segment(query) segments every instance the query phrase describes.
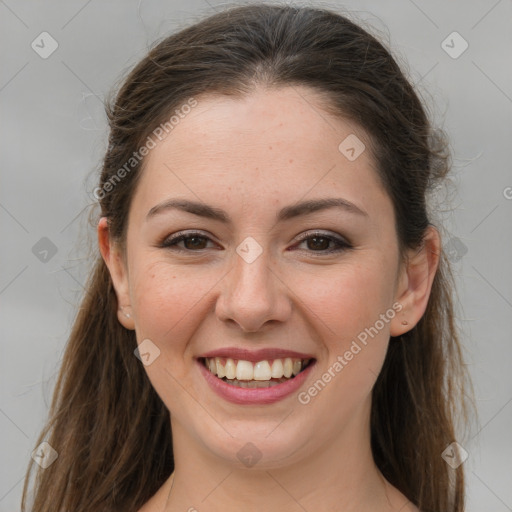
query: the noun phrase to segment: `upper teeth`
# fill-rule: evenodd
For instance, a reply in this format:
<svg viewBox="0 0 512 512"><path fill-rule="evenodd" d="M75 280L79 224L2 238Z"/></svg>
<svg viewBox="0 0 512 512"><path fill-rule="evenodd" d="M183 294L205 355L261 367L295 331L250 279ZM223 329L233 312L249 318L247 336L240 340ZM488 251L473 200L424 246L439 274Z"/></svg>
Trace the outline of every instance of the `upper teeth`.
<svg viewBox="0 0 512 512"><path fill-rule="evenodd" d="M244 360L236 360L229 358L224 358L217 357L213 358L205 358L205 363L210 372L216 375L220 378L226 377L227 379L268 381L272 378L290 377L297 374L309 363L309 359L302 360L289 358L281 359L274 359L271 364L268 360L263 360L256 363Z"/></svg>

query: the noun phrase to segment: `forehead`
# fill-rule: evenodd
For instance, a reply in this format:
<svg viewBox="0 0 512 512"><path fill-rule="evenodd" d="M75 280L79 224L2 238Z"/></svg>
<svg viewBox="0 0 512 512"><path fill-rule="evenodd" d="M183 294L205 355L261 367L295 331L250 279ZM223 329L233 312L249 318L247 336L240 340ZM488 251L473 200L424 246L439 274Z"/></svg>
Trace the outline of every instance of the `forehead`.
<svg viewBox="0 0 512 512"><path fill-rule="evenodd" d="M326 112L321 105L327 101L326 95L309 87L301 86L289 86L271 89L260 87L243 96L205 95L196 98L197 105L179 118L174 116L176 123L166 140L159 145L162 153L166 148L178 157L190 156L191 152L196 157L200 157L196 150L200 148L217 156L225 156L231 159L243 156L237 151L239 143L244 145L239 149L264 149L263 155L267 155L267 151L276 149L273 158L285 155L295 154L304 160L315 154L324 153L329 145L329 154L339 156L338 144L349 135L357 135L359 139L368 142L368 138L363 129L347 119L341 119ZM367 153L367 163L372 163Z"/></svg>
<svg viewBox="0 0 512 512"><path fill-rule="evenodd" d="M327 113L322 107L323 97L316 91L307 87L298 86L275 89L258 89L251 93L240 97L213 95L195 97L197 104L180 117L170 133L151 150L146 158L138 193L147 204L164 199L170 195L205 200L213 196L221 200L232 197L236 191L247 199L254 197L266 198L275 203L295 202L307 195L318 197L338 192L348 199L368 204L369 209L377 199L386 201L387 197L380 183L369 148L369 140L365 132L353 122ZM366 147L356 159L349 159L344 152L347 139L358 152Z"/></svg>

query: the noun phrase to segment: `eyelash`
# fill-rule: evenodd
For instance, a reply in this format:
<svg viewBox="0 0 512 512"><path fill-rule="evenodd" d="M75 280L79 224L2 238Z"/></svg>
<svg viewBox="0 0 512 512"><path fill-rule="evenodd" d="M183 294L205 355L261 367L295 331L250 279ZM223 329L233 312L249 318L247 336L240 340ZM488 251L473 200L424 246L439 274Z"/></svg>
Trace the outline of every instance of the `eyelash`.
<svg viewBox="0 0 512 512"><path fill-rule="evenodd" d="M342 238L317 231L311 233L311 232L301 236L298 241L300 243L311 239L318 238L325 239L335 244L337 248L323 251L307 251L314 254L317 253L321 256L340 252L352 249L352 245ZM179 232L171 237L166 238L161 243L159 247L179 252L200 252L207 249L200 249L196 251L189 249L178 248L176 244L191 238L200 238L208 240L212 240L200 232L194 231L189 232Z"/></svg>

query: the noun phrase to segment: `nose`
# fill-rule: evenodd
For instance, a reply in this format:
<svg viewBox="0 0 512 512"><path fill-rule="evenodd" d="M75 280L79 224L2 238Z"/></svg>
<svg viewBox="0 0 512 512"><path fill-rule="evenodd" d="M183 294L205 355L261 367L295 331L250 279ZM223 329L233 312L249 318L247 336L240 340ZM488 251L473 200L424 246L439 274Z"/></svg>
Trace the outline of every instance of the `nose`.
<svg viewBox="0 0 512 512"><path fill-rule="evenodd" d="M217 301L215 310L218 318L225 322L235 322L243 332L255 332L264 328L265 324L286 321L291 313L290 290L279 276L277 270L265 250L254 261L248 262L236 252L233 258L233 268L222 281L220 294Z"/></svg>

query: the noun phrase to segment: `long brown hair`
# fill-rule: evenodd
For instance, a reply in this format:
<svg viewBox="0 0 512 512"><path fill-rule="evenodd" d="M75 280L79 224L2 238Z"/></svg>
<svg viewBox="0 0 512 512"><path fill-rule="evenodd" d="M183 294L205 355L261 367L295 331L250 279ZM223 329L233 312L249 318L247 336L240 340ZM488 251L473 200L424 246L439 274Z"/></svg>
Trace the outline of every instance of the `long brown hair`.
<svg viewBox="0 0 512 512"><path fill-rule="evenodd" d="M144 162L130 160L177 108L207 93L243 96L260 84L270 87L308 85L328 99L325 109L359 124L370 135L372 150L382 182L393 202L400 249L419 247L431 221L427 214L426 194L449 170L450 158L446 139L433 129L424 106L389 51L373 36L346 17L328 9L260 4L230 7L160 41L129 73L112 101L106 102L111 134L96 194L114 240L124 243L129 209ZM133 354L136 344L134 331L126 330L117 320L118 304L107 267L98 253L65 351L47 422L37 444L45 440L59 453L56 461L45 469L37 468L31 511L36 512L136 511L156 492L174 469L169 412L151 385L140 361ZM387 480L424 512L462 512L464 505L464 466L452 470L440 455L455 438L455 420L470 416L464 393L469 384L454 321L453 286L448 259L442 254L426 312L418 324L404 336L391 339L386 359L372 393L371 440L375 462ZM24 485L22 509L27 510L29 482L34 464L31 460Z"/></svg>

